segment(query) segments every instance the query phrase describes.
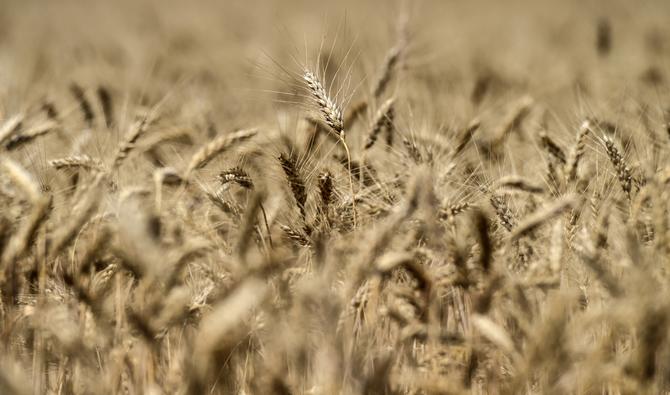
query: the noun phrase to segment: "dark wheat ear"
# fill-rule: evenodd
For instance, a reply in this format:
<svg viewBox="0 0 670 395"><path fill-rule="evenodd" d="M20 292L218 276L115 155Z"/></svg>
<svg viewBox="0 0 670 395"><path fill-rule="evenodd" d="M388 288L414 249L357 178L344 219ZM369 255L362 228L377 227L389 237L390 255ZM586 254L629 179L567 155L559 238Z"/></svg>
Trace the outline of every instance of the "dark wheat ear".
<svg viewBox="0 0 670 395"><path fill-rule="evenodd" d="M386 56L383 67L375 86L373 93L375 98L380 98L386 90L398 65L405 44L401 42L390 49Z"/></svg>
<svg viewBox="0 0 670 395"><path fill-rule="evenodd" d="M330 207L331 203L334 199L334 188L332 175L329 171L321 172L318 177L318 186L321 206L317 214L316 222L330 226Z"/></svg>
<svg viewBox="0 0 670 395"><path fill-rule="evenodd" d="M16 149L28 143L55 130L59 126L55 121L48 120L29 129L19 134L15 134L13 137L9 139L5 145L5 148L9 151Z"/></svg>
<svg viewBox="0 0 670 395"><path fill-rule="evenodd" d="M370 129L364 148L365 151L373 147L376 142L380 133L385 129L391 129L393 124L394 112L394 99L392 98L382 104L377 113Z"/></svg>
<svg viewBox="0 0 670 395"><path fill-rule="evenodd" d="M537 185L530 181L522 177L517 176L510 176L502 177L496 184L497 188L509 189L522 191L535 194L541 194L545 192L541 186Z"/></svg>
<svg viewBox="0 0 670 395"><path fill-rule="evenodd" d="M70 91L77 101L85 121L89 127L93 126L95 119L95 115L92 107L82 87L75 83L70 84Z"/></svg>
<svg viewBox="0 0 670 395"><path fill-rule="evenodd" d="M567 161L566 156L563 150L546 132L542 131L540 134L540 140L543 147L548 153L562 164L565 165Z"/></svg>
<svg viewBox="0 0 670 395"><path fill-rule="evenodd" d="M114 118L113 101L112 96L108 89L103 86L99 86L96 92L101 106L103 111L103 114L107 128L111 128L114 124Z"/></svg>
<svg viewBox="0 0 670 395"><path fill-rule="evenodd" d="M456 146L453 151L453 155L454 157L458 155L464 151L468 144L472 141L475 134L479 129L481 125L481 121L477 118L476 118L471 121L464 130L460 132L457 138L457 142Z"/></svg>
<svg viewBox="0 0 670 395"><path fill-rule="evenodd" d="M58 122L60 122L60 116L58 111L54 103L50 101L46 100L45 100L42 104L41 108L45 113L49 119Z"/></svg>
<svg viewBox="0 0 670 395"><path fill-rule="evenodd" d="M278 159L286 176L290 188L303 219L306 217L305 208L307 197L305 184L298 171L298 166L294 157L281 154Z"/></svg>
<svg viewBox="0 0 670 395"><path fill-rule="evenodd" d="M605 18L598 19L596 30L596 49L600 57L604 57L608 55L611 50L612 44L612 29L609 20Z"/></svg>
<svg viewBox="0 0 670 395"><path fill-rule="evenodd" d="M501 225L508 231L511 232L516 225L516 220L506 200L502 195L492 194L489 200Z"/></svg>
<svg viewBox="0 0 670 395"><path fill-rule="evenodd" d="M318 175L319 192L324 213L328 211L328 207L333 199L333 181L331 173L329 171L325 171Z"/></svg>
<svg viewBox="0 0 670 395"><path fill-rule="evenodd" d="M623 156L619 152L610 136L605 135L603 138L607 154L616 172L618 179L625 194L630 198L634 181L630 167L627 164Z"/></svg>

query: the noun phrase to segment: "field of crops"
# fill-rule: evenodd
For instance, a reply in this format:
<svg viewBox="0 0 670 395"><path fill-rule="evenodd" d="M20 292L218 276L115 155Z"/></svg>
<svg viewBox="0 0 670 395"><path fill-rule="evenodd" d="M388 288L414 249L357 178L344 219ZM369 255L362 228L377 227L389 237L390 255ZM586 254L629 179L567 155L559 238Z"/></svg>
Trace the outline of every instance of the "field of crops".
<svg viewBox="0 0 670 395"><path fill-rule="evenodd" d="M143 0L0 0L0 394L670 394L670 3L666 0L357 1L257 0Z"/></svg>

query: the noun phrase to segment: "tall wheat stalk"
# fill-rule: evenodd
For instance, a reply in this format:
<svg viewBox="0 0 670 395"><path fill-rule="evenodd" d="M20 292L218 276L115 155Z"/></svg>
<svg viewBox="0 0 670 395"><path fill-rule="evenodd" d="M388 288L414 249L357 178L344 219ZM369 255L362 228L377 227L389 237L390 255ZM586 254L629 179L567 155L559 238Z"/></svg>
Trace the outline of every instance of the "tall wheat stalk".
<svg viewBox="0 0 670 395"><path fill-rule="evenodd" d="M347 158L348 173L352 203L353 221L355 228L357 223L357 217L353 179L351 169L351 156L350 151L345 139L343 112L336 102L327 93L322 84L315 74L306 69L303 74L303 78L316 104L325 123L329 126L337 133L338 137L346 152Z"/></svg>

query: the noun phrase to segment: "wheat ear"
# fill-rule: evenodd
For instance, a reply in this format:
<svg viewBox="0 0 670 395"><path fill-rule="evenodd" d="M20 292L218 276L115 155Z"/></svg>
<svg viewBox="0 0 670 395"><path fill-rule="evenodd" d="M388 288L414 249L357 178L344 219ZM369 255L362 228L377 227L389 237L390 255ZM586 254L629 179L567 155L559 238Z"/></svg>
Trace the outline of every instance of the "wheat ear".
<svg viewBox="0 0 670 395"><path fill-rule="evenodd" d="M255 136L258 133L256 129L248 129L224 135L214 139L208 144L204 146L195 153L188 166L185 173L187 178L193 170L201 168L208 164L213 159L232 147Z"/></svg>
<svg viewBox="0 0 670 395"><path fill-rule="evenodd" d="M72 156L61 158L51 160L48 162L50 166L57 170L66 169L77 169L81 168L89 170L98 171L104 171L104 166L102 162L97 158L93 158L87 155L72 155Z"/></svg>
<svg viewBox="0 0 670 395"><path fill-rule="evenodd" d="M278 159L285 174L290 188L300 212L302 218L306 222L306 207L307 195L304 181L303 180L298 171L298 165L294 157L285 155L282 153Z"/></svg>
<svg viewBox="0 0 670 395"><path fill-rule="evenodd" d="M1 125L0 126L0 144L2 144L16 133L18 133L21 128L24 118L24 114L19 114L10 118Z"/></svg>
<svg viewBox="0 0 670 395"><path fill-rule="evenodd" d="M582 123L582 124L576 136L575 144L572 149L568 158L566 165L566 169L567 179L569 183L575 180L577 175L577 170L579 162L584 153L585 143L586 136L589 132L591 126L589 121L587 120Z"/></svg>
<svg viewBox="0 0 670 395"><path fill-rule="evenodd" d="M82 87L75 83L70 85L70 91L76 100L78 104L83 115L85 121L89 127L93 127L95 120L95 114L91 105Z"/></svg>
<svg viewBox="0 0 670 395"><path fill-rule="evenodd" d="M631 198L633 179L632 173L623 156L619 152L610 136L604 135L604 142L607 154L617 174L618 179L624 192L629 199Z"/></svg>
<svg viewBox="0 0 670 395"><path fill-rule="evenodd" d="M25 132L15 135L6 142L5 147L8 151L13 150L42 136L56 129L58 125L53 121L47 121L33 127Z"/></svg>
<svg viewBox="0 0 670 395"><path fill-rule="evenodd" d="M370 149L376 142L381 131L386 128L390 129L392 128L394 113L394 97L384 102L377 112L374 122L373 122L364 147L364 151Z"/></svg>
<svg viewBox="0 0 670 395"><path fill-rule="evenodd" d="M577 204L577 199L576 195L566 195L556 200L547 206L533 213L515 228L511 232L510 239L514 241L534 230L547 221L555 217L565 210L572 207L573 209Z"/></svg>

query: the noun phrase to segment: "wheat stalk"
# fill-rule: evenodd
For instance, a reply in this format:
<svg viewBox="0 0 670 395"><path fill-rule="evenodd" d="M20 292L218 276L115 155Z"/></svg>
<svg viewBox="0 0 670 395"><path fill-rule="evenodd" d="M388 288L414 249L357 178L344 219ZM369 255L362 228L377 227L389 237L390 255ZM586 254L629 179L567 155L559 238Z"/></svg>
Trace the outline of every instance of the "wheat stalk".
<svg viewBox="0 0 670 395"><path fill-rule="evenodd" d="M352 207L354 227L356 227L357 218L353 180L351 173L351 154L348 146L345 140L344 124L342 111L333 99L328 95L323 86L315 74L306 69L303 74L303 78L325 122L339 137L340 141L345 149L346 153L349 170L349 176L350 190L352 198Z"/></svg>

